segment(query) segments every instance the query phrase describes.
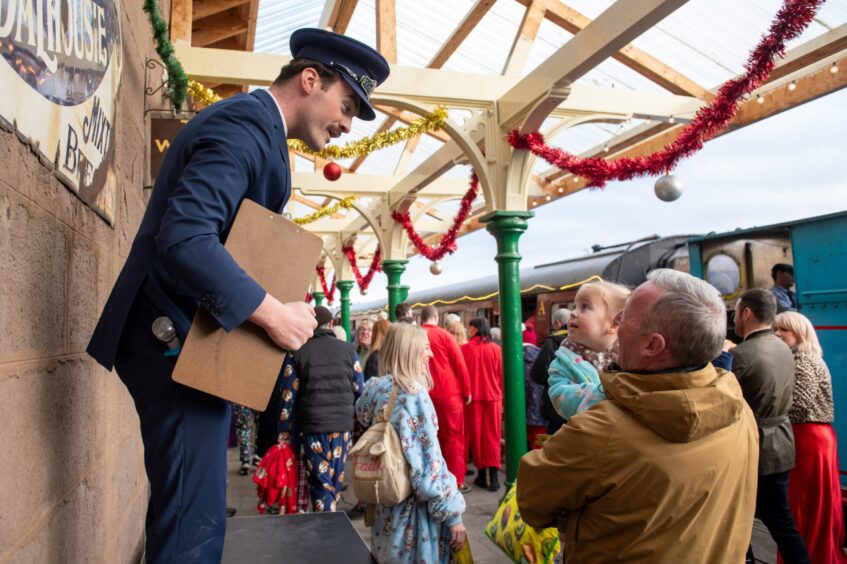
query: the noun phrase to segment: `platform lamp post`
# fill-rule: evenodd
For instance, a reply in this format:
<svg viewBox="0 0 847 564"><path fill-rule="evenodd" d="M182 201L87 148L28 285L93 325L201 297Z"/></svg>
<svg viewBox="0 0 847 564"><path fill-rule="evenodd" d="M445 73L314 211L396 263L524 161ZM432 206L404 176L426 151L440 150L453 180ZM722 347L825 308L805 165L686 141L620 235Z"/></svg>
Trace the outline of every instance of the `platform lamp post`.
<svg viewBox="0 0 847 564"><path fill-rule="evenodd" d="M481 223L486 224L486 228L496 239L500 303L500 320L504 377L506 457L506 480L507 488L516 481L520 458L526 451L526 420L521 326L521 307L519 266L521 257L518 251L518 240L527 228L527 219L533 217L534 213L526 211L494 211L480 218Z"/></svg>
<svg viewBox="0 0 847 564"><path fill-rule="evenodd" d="M347 334L348 342L351 341L350 326L351 328L350 317L350 293L353 287L354 283L352 280L340 280L336 282L339 289L340 295L341 314L342 326Z"/></svg>
<svg viewBox="0 0 847 564"><path fill-rule="evenodd" d="M400 293L400 302L404 302L407 301L410 289L411 288L407 285L403 285L399 288L401 288Z"/></svg>
<svg viewBox="0 0 847 564"><path fill-rule="evenodd" d="M388 280L388 312L390 321L395 323L396 319L394 311L395 307L404 300L404 286L401 285L401 277L409 261L404 259L387 259L382 261L382 270L386 273Z"/></svg>
<svg viewBox="0 0 847 564"><path fill-rule="evenodd" d="M323 292L312 292L312 297L314 301L314 305L317 306L322 306L323 304L324 295Z"/></svg>

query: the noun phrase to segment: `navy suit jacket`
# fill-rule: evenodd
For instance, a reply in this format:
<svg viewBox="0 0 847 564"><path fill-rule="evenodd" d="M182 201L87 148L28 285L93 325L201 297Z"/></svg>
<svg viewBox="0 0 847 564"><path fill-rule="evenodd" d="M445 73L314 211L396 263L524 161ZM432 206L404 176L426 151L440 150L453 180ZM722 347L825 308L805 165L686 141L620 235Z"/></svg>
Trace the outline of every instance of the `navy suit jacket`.
<svg viewBox="0 0 847 564"><path fill-rule="evenodd" d="M275 211L281 211L290 196L291 181L285 130L278 107L268 91L258 90L248 94L240 94L205 109L182 128L169 147L156 180L152 196L126 262L106 304L87 349L88 353L108 370L113 366L124 325L139 292L174 323L180 338L184 340L198 307L202 304L228 332L243 323L261 303L266 293L232 258L223 245L242 201L246 198Z"/></svg>

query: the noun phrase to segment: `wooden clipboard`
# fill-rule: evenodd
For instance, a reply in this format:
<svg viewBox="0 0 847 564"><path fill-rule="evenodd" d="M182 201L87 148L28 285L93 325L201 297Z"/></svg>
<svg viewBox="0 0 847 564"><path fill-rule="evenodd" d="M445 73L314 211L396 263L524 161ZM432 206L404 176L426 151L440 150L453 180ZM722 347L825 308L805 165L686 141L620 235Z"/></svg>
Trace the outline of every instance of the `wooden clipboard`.
<svg viewBox="0 0 847 564"><path fill-rule="evenodd" d="M228 334L205 308L199 307L172 374L174 381L224 399L261 411L266 409L286 353L273 343L262 328L247 321ZM224 246L241 268L269 293L283 303L302 301L312 280L322 247L322 239L275 213L250 200L243 200Z"/></svg>

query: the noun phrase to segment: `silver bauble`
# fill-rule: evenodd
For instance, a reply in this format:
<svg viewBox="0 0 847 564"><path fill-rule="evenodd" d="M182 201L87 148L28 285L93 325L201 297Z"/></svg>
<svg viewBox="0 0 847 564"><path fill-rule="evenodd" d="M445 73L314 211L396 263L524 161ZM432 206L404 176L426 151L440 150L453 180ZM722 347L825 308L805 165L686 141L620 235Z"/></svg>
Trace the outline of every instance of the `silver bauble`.
<svg viewBox="0 0 847 564"><path fill-rule="evenodd" d="M655 184L654 189L655 195L661 200L665 202L671 202L677 200L683 193L682 183L679 178L674 175L666 174L658 179Z"/></svg>
<svg viewBox="0 0 847 564"><path fill-rule="evenodd" d="M362 289L360 293L362 296L367 295L368 291L367 289Z"/></svg>
<svg viewBox="0 0 847 564"><path fill-rule="evenodd" d="M430 270L431 274L435 275L439 275L443 272L443 268L442 267L438 261L436 261L431 264L429 271Z"/></svg>

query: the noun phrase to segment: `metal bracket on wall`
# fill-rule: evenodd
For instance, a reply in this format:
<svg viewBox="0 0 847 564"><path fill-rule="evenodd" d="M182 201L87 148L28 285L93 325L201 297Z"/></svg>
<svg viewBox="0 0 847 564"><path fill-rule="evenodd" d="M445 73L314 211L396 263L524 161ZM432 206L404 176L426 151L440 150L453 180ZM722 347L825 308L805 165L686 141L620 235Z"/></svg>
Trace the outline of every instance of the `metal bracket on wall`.
<svg viewBox="0 0 847 564"><path fill-rule="evenodd" d="M169 101L170 97L167 87L168 82L167 70L164 64L160 61L149 56L145 57L144 100L144 113L145 117L151 112L163 112L172 114L175 117L191 117L197 112L176 110L171 103L168 107L161 108L148 107L148 99L161 92L161 97ZM152 72L158 69L160 69L160 72Z"/></svg>

